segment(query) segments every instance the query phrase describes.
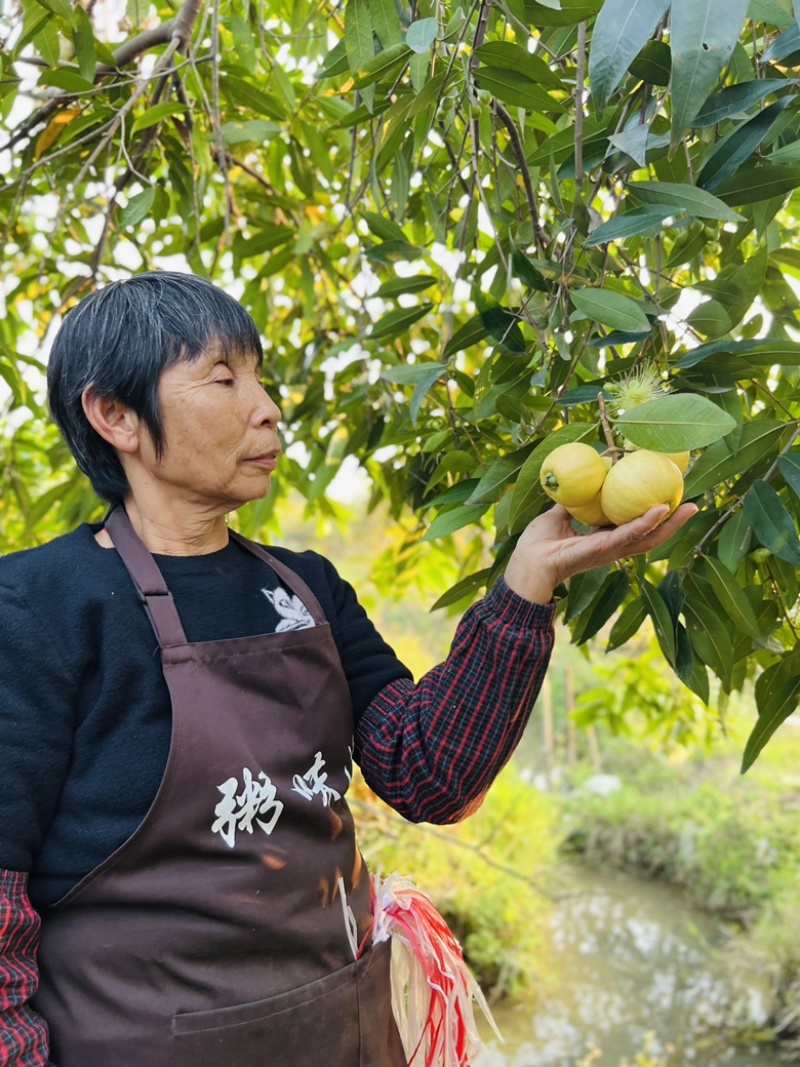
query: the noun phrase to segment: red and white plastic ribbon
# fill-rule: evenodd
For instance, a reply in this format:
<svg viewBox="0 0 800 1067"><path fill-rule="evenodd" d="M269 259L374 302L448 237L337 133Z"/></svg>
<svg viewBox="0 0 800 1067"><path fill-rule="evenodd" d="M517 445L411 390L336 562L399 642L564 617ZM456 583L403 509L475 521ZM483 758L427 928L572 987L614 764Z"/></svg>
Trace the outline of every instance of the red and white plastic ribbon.
<svg viewBox="0 0 800 1067"><path fill-rule="evenodd" d="M428 896L415 887L409 879L394 873L384 880L372 875L373 909L372 942L376 943L392 938L392 995L393 1009L409 1067L469 1067L470 1060L482 1047L473 1012L473 1001L477 1003L498 1038L502 1040L480 987L466 964L459 944Z"/></svg>

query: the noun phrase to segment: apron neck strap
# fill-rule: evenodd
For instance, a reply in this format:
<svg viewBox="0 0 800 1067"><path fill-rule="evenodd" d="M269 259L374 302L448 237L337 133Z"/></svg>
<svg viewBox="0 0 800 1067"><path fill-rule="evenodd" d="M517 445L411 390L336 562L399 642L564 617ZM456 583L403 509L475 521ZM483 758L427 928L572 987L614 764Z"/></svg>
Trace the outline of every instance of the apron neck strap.
<svg viewBox="0 0 800 1067"><path fill-rule="evenodd" d="M229 537L268 565L294 594L296 594L308 610L317 626L324 625L327 621L324 611L317 598L304 580L287 566L280 562L261 546L229 528Z"/></svg>
<svg viewBox="0 0 800 1067"><path fill-rule="evenodd" d="M186 644L187 640L173 598L153 557L135 531L124 508L118 505L110 513L105 521L106 528L136 588L162 649Z"/></svg>

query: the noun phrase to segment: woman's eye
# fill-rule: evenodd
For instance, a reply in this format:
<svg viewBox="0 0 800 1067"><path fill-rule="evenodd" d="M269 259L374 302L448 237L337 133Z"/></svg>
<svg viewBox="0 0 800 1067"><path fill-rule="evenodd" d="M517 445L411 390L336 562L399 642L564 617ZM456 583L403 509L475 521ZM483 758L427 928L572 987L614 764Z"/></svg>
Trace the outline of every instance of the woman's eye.
<svg viewBox="0 0 800 1067"><path fill-rule="evenodd" d="M227 378L220 378L215 380L215 384L222 384L228 386L232 386L234 383L234 379L231 377Z"/></svg>

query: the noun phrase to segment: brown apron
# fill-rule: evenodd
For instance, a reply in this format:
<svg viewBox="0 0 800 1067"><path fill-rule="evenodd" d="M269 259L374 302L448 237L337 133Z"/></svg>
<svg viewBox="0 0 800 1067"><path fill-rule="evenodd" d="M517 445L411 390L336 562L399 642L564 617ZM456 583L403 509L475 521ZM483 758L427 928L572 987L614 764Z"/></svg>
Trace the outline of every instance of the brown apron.
<svg viewBox="0 0 800 1067"><path fill-rule="evenodd" d="M350 781L353 725L349 691L331 631L319 604L305 583L261 548L230 532L244 547L266 562L311 611L314 628L234 639L188 644L164 578L120 507L109 516L107 528L145 606L159 642L172 705L171 747L160 789L142 824L115 853L44 914L39 955L41 986L33 1004L51 1027L51 1060L59 1067L328 1067L405 1067L406 1062L391 1011L388 943L370 947L371 904L369 875L357 847L352 817L344 797Z"/></svg>

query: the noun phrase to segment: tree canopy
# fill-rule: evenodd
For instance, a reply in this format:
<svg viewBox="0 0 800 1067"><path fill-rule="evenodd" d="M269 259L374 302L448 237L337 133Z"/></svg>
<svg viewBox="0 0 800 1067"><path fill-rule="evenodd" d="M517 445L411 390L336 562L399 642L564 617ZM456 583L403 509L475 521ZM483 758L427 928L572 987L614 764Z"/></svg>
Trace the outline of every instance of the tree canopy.
<svg viewBox="0 0 800 1067"><path fill-rule="evenodd" d="M0 369L5 385L0 539L8 550L98 513L98 502L72 465L42 406L41 382L49 337L69 307L93 287L136 270L179 266L226 285L252 313L266 338L265 380L281 399L290 449L286 478L316 509L345 457L354 457L370 476L373 502L413 521L396 567L409 566L433 541L458 551L459 580L439 605L463 605L497 578L523 526L550 504L538 483L542 459L567 440L694 452L684 492L701 510L669 544L649 557L574 578L559 593L574 642L584 643L609 630L608 647L623 647L650 618L662 653L683 685L707 703L754 681L758 718L744 754L745 769L800 700L798 590L800 495L800 326L796 310L800 257L796 236L800 181L800 1L788 0L278 0L128 0L127 9L99 0L22 0L0 23L0 216L4 253ZM268 518L275 498L251 509L246 521L256 531ZM654 399L632 406L643 378Z"/></svg>

